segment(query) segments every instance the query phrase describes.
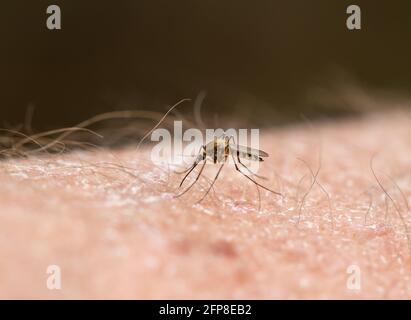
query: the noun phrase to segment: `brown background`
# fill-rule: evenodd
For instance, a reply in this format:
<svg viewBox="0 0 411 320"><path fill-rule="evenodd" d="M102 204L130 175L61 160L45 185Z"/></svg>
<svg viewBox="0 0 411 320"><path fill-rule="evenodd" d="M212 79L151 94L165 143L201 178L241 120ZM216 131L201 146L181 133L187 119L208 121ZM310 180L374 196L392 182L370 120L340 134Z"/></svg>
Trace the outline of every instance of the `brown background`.
<svg viewBox="0 0 411 320"><path fill-rule="evenodd" d="M41 129L74 124L88 117L104 111L135 108L165 110L166 105L185 97L194 98L202 89L207 91L206 110L210 114L245 116L252 122L276 123L275 115L283 115L285 120L296 118L302 112L310 116L344 114L350 109L342 103L332 103L326 108L317 102L307 99L307 93L315 87L352 82L376 90L382 89L406 95L411 82L410 71L410 56L411 5L409 1L331 1L327 0L305 1L145 1L54 1L6 0L1 4L0 97L0 125L22 123L28 105L35 105L34 127ZM361 5L363 28L360 32L349 32L345 25L347 6L353 3ZM46 7L51 4L59 4L62 11L62 30L52 32L46 28Z"/></svg>

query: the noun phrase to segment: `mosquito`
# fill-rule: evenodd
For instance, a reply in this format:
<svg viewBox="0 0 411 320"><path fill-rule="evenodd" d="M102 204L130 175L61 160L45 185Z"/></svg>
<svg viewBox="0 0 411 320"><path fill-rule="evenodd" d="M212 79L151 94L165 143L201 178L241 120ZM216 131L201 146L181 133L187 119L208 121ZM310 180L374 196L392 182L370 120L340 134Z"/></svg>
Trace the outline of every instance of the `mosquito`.
<svg viewBox="0 0 411 320"><path fill-rule="evenodd" d="M256 149L235 144L233 136L223 135L219 137L214 137L214 140L201 147L197 156L193 164L187 169L179 173L186 173L178 188L182 187L183 183L194 169L203 161L200 170L197 175L195 180L182 192L174 197L180 197L190 190L199 179L204 169L207 160L211 161L215 164L221 164L217 172L217 173L203 197L197 202L199 203L204 199L212 188L225 164L231 155L235 166L235 169L257 186L262 188L276 195L282 196L282 194L266 187L256 181L252 176L263 178L252 172L240 159L245 159L253 161L263 161L263 158L269 156L266 152ZM247 174L240 170L240 166L245 168L249 174Z"/></svg>

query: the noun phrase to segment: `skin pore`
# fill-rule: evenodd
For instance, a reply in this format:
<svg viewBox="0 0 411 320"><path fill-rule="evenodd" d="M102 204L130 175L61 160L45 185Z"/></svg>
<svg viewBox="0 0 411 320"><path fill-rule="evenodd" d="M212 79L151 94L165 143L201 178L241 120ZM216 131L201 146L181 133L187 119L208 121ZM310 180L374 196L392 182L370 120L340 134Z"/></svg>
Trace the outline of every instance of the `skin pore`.
<svg viewBox="0 0 411 320"><path fill-rule="evenodd" d="M411 297L411 252L407 237L411 213L407 203L411 201L411 139L410 114L402 111L382 114L370 114L361 118L316 123L311 127L303 124L262 131L260 147L271 155L261 165L259 174L269 178L260 182L270 188L282 192L283 198L261 189L261 211L256 187L230 165L226 165L208 196L201 203L196 204L206 190L209 182L204 178L182 197L174 198L182 177L166 167L157 167L150 162L149 149L142 146L138 151L133 147L4 160L0 163L0 298L37 298L60 299L104 298L149 299L238 299L397 298L406 299ZM50 290L46 287L49 264L61 267L61 290ZM360 288L354 289L348 285L352 268L360 272ZM219 167L211 164L205 166L204 173L210 181Z"/></svg>

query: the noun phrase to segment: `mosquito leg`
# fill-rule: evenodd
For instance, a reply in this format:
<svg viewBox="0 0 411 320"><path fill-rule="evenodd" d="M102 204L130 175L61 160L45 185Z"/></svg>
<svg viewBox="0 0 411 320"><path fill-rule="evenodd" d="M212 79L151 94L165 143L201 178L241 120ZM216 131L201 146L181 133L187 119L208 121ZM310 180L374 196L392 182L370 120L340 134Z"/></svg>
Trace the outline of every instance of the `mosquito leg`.
<svg viewBox="0 0 411 320"><path fill-rule="evenodd" d="M258 184L255 184L257 190L259 202L258 208L258 212L261 212L261 194ZM235 165L237 171L240 171L242 173L238 168L234 157L232 154L233 161ZM246 168L248 169L247 166ZM244 164L243 166L245 166Z"/></svg>
<svg viewBox="0 0 411 320"><path fill-rule="evenodd" d="M188 172L192 167L194 165L192 165L187 168L181 171L174 170L172 171L176 174L184 174ZM199 158L200 154L200 152L197 156L196 161L195 159L194 163L199 162L200 162Z"/></svg>
<svg viewBox="0 0 411 320"><path fill-rule="evenodd" d="M199 151L198 155L194 163L191 168L187 169L180 173L184 173L187 172L183 179L182 180L179 186L180 187L181 187L185 180L188 176L191 173L201 160L204 160L204 157L200 157L200 154L203 148L202 146Z"/></svg>
<svg viewBox="0 0 411 320"><path fill-rule="evenodd" d="M212 183L212 180L207 177L208 176L203 175L202 178L207 182L208 186L209 188ZM217 196L214 186L211 186L213 192L213 196L217 199L220 199Z"/></svg>
<svg viewBox="0 0 411 320"><path fill-rule="evenodd" d="M267 180L267 178L263 176L258 175L254 173L244 164L243 163L240 159L240 158L237 154L237 157L239 164L245 168L249 173L249 174L258 178Z"/></svg>
<svg viewBox="0 0 411 320"><path fill-rule="evenodd" d="M255 185L257 190L259 203L258 209L258 213L262 212L261 211L261 194L260 189L258 185Z"/></svg>
<svg viewBox="0 0 411 320"><path fill-rule="evenodd" d="M242 163L238 155L237 153L237 155L238 161L242 167L243 166L249 173L249 174L258 178L266 180L267 178L256 174L251 171L247 166ZM234 137L232 136L230 136L229 141L233 140L234 144L235 142ZM234 158L233 159L234 161Z"/></svg>
<svg viewBox="0 0 411 320"><path fill-rule="evenodd" d="M210 186L211 181L207 180L204 174L203 174L197 183L199 184L202 189L205 189ZM212 190L215 197L215 190L213 186ZM213 197L212 199L213 203L216 204L215 200L214 199ZM204 180L204 184L203 181L201 179L202 177Z"/></svg>
<svg viewBox="0 0 411 320"><path fill-rule="evenodd" d="M183 195L192 188L192 187L198 180L201 175L206 163L206 162L205 158L204 161L198 174L194 182L187 187L183 192L175 196L176 197L174 198L179 197Z"/></svg>
<svg viewBox="0 0 411 320"><path fill-rule="evenodd" d="M199 203L206 197L213 186L219 175L225 163L224 161L223 163L218 170L218 171L215 177L207 191L203 196L197 203Z"/></svg>
<svg viewBox="0 0 411 320"><path fill-rule="evenodd" d="M179 186L179 188L182 186L185 180L188 176L195 168L198 164L200 162L195 161L195 162L192 166L191 168L187 169L188 171L182 180Z"/></svg>
<svg viewBox="0 0 411 320"><path fill-rule="evenodd" d="M177 171L173 170L174 173L177 174L182 174L186 173L191 169L193 165L191 166L186 169L182 171Z"/></svg>
<svg viewBox="0 0 411 320"><path fill-rule="evenodd" d="M239 172L248 179L258 186L259 186L264 189L272 193L277 195L282 196L282 194L278 192L276 192L264 186L257 182L249 176L240 170L236 162L233 154L231 153L235 166L236 170Z"/></svg>

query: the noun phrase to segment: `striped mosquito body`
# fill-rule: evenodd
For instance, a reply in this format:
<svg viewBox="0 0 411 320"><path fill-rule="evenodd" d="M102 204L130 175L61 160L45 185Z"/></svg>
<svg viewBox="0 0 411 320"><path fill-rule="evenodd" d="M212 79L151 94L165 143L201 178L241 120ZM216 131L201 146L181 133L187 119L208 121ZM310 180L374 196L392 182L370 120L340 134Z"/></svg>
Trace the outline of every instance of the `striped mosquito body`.
<svg viewBox="0 0 411 320"><path fill-rule="evenodd" d="M268 154L260 150L255 149L238 145L231 143L232 138L228 136L222 136L224 137L217 138L205 145L203 151L202 158L207 157L215 164L220 163L226 162L231 153L236 157L254 161L263 161L262 157L267 157Z"/></svg>
<svg viewBox="0 0 411 320"><path fill-rule="evenodd" d="M226 162L229 155L230 154L229 141L228 141L225 136L224 138L213 138L215 139L204 146L203 151L203 157L210 159L214 164Z"/></svg>
<svg viewBox="0 0 411 320"><path fill-rule="evenodd" d="M233 137L224 135L220 137L214 137L214 140L201 147L194 163L186 170L182 173L186 173L180 184L180 188L186 179L201 161L202 164L195 180L181 193L177 195L177 197L181 196L187 192L197 182L201 175L208 160L215 164L221 164L216 175L207 191L199 202L201 202L207 195L213 186L219 175L224 165L231 156L235 166L235 169L252 182L258 187L260 187L277 195L282 195L266 187L257 182L252 176L259 177L259 176L253 173L240 159L245 159L253 161L263 161L263 157L267 157L269 156L266 152L256 149L235 144L233 141ZM241 167L247 170L248 174L244 173L240 168Z"/></svg>

